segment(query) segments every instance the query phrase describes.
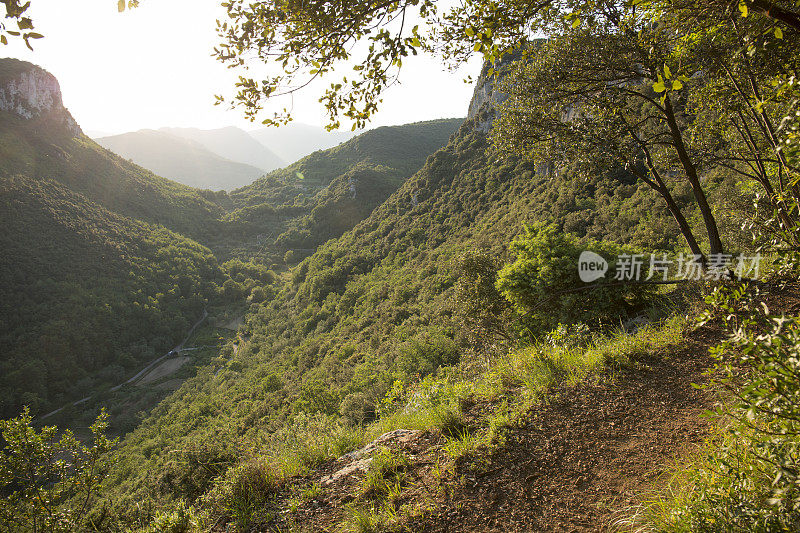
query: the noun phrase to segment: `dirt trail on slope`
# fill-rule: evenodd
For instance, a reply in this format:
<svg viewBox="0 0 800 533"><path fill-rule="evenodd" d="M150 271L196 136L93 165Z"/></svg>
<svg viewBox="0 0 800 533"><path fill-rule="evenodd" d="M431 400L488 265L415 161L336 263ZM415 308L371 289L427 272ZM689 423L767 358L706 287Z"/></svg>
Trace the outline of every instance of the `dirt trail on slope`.
<svg viewBox="0 0 800 533"><path fill-rule="evenodd" d="M165 360L142 377L136 385L141 387L142 386L148 385L162 378L170 375L176 372L185 364L191 360L191 357L185 356L178 356Z"/></svg>
<svg viewBox="0 0 800 533"><path fill-rule="evenodd" d="M633 368L622 371L615 379L599 378L560 390L547 406L533 412L524 427L512 429L506 443L491 456L483 473L475 473L463 464L446 483L451 487L436 503L434 512L406 528L418 532L546 532L580 532L608 530L618 510L635 503L635 497L652 485L666 465L699 446L713 423L700 415L714 403L711 393L693 388L690 384L707 382L704 371L712 365L706 350L719 338L707 331L692 334L678 346L659 353L640 356Z"/></svg>

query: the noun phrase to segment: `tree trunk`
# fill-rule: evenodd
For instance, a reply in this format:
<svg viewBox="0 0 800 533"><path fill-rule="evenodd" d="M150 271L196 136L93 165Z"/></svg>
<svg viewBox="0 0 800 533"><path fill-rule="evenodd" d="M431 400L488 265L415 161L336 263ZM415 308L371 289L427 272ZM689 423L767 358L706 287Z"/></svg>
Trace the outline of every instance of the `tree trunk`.
<svg viewBox="0 0 800 533"><path fill-rule="evenodd" d="M692 162L682 138L682 133L675 117L675 112L668 94L665 100L665 113L672 137L674 146L692 188L695 198L704 220L708 235L711 254L721 254L723 250L718 228L704 191L696 168Z"/></svg>
<svg viewBox="0 0 800 533"><path fill-rule="evenodd" d="M754 0L748 2L753 10L773 19L784 23L796 30L800 32L800 14L794 12L784 8L774 5L770 0Z"/></svg>
<svg viewBox="0 0 800 533"><path fill-rule="evenodd" d="M674 199L668 190L659 190L659 192L666 202L669 210L678 224L681 231L688 244L690 249L694 255L699 257L702 264L707 265L707 260L700 247L688 223Z"/></svg>

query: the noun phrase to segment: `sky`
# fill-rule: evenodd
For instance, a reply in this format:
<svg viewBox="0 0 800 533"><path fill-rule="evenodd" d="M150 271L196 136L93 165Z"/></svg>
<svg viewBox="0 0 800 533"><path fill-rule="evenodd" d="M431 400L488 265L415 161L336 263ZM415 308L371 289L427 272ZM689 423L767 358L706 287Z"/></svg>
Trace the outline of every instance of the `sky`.
<svg viewBox="0 0 800 533"><path fill-rule="evenodd" d="M210 56L218 40L215 21L226 16L218 0L142 0L138 9L118 14L116 0L33 0L28 14L34 21L36 31L46 36L33 42L33 53L19 41L0 47L0 57L14 57L40 65L58 78L66 105L85 131L112 134L147 128L172 127L195 127L207 129L234 125L249 131L263 126L244 120L242 111L214 105L214 94L233 95L234 74ZM465 116L473 89L463 81L468 75L476 77L480 69L480 60L476 59L454 72L446 70L439 60L432 57L418 56L404 61L400 82L385 92L383 106L367 128L439 118ZM325 109L316 101L333 78L294 96L292 103L294 121L319 126L326 125ZM274 110L280 110L291 102L285 100L274 103ZM272 115L268 106L264 118Z"/></svg>

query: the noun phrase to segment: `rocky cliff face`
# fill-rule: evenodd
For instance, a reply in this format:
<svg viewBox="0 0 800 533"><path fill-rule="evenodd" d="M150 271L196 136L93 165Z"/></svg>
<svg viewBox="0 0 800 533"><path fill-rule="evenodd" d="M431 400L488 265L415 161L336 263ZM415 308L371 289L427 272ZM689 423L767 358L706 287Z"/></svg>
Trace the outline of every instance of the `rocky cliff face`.
<svg viewBox="0 0 800 533"><path fill-rule="evenodd" d="M483 68L480 77L478 78L474 92L468 108L468 119L478 117L475 128L487 134L490 129L496 113L496 106L505 100L505 95L495 89L495 81L493 77L487 75L489 66L487 63Z"/></svg>
<svg viewBox="0 0 800 533"><path fill-rule="evenodd" d="M54 125L59 125L65 128L73 137L82 133L80 127L66 108L64 108L59 84L55 76L35 65L12 59L1 59L0 64L0 111L4 111L28 120L46 119Z"/></svg>
<svg viewBox="0 0 800 533"><path fill-rule="evenodd" d="M498 107L509 97L495 88L495 76L487 74L491 64L485 63L477 82L468 110L468 118L477 118L475 128L484 133L488 133L498 113ZM495 69L503 77L503 71L508 69L512 63L522 57L522 51L518 50L506 56L495 65ZM540 175L552 175L555 171L555 167L552 162L539 162L536 168L536 173ZM530 42L530 46L537 48L544 43L544 39L537 39ZM575 110L571 107L565 110L565 120L570 120Z"/></svg>
<svg viewBox="0 0 800 533"><path fill-rule="evenodd" d="M485 63L478 79L476 85L468 110L468 118L478 117L475 128L487 134L496 115L496 108L506 100L507 96L496 89L494 76L487 73L491 67L490 63ZM502 72L506 68L514 61L520 58L521 53L515 52L504 57L495 67L498 72Z"/></svg>

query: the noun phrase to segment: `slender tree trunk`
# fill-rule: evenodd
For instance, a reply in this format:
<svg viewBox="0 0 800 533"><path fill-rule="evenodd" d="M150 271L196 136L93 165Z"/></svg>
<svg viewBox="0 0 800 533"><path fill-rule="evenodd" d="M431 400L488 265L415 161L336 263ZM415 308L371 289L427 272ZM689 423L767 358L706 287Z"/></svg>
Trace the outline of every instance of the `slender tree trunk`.
<svg viewBox="0 0 800 533"><path fill-rule="evenodd" d="M659 192L664 199L670 212L676 221L692 253L700 258L701 263L707 264L707 260L700 247L688 223L674 199L668 190L659 190Z"/></svg>
<svg viewBox="0 0 800 533"><path fill-rule="evenodd" d="M784 23L796 30L800 32L800 14L794 12L784 8L774 5L774 3L768 0L754 0L748 2L753 10L773 19Z"/></svg>
<svg viewBox="0 0 800 533"><path fill-rule="evenodd" d="M695 198L704 220L708 235L711 254L719 254L723 252L723 248L717 225L703 188L696 168L692 162L683 140L682 133L675 117L675 113L669 95L665 100L665 113L672 137L674 146L692 188Z"/></svg>

